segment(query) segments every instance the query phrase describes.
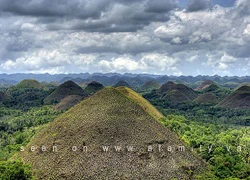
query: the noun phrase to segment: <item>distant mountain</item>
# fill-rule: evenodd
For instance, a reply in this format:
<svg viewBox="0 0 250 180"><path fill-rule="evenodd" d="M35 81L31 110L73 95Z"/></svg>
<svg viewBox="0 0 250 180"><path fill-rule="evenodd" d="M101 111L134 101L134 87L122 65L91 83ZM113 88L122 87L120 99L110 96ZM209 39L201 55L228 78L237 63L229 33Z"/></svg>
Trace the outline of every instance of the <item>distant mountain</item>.
<svg viewBox="0 0 250 180"><path fill-rule="evenodd" d="M197 95L194 90L188 87L183 84L175 84L175 85L171 83L172 88L171 86L169 89L166 93L164 91L164 94L162 98L163 99L167 101L169 101L176 104L177 103L181 103L185 102L192 101L196 98L197 98Z"/></svg>
<svg viewBox="0 0 250 180"><path fill-rule="evenodd" d="M94 81L90 82L92 83L88 83L88 84L84 90L87 94L93 94L100 90L104 88L104 87L101 83Z"/></svg>
<svg viewBox="0 0 250 180"><path fill-rule="evenodd" d="M142 90L146 90L159 89L161 87L160 83L156 82L158 81L152 80L150 81L149 81L142 85L141 88Z"/></svg>
<svg viewBox="0 0 250 180"><path fill-rule="evenodd" d="M216 104L218 101L217 97L212 93L204 93L206 94L202 94L195 99L194 102L201 104Z"/></svg>
<svg viewBox="0 0 250 180"><path fill-rule="evenodd" d="M237 108L246 109L250 109L250 86L243 86L239 88L223 100L219 103L219 106L229 108Z"/></svg>
<svg viewBox="0 0 250 180"><path fill-rule="evenodd" d="M25 151L19 153L22 159L27 163L31 164L33 172L37 179L146 179L186 179L190 179L190 174L186 171L191 169L194 176L199 172L205 168L205 163L195 155L191 151L176 134L165 127L159 122L159 118L163 117L157 110L138 94L127 87L110 88L100 90L92 96L84 100L56 119L47 126L31 140ZM37 147L48 146L48 152L42 152L40 149L33 152L28 151L29 146L34 145ZM52 151L52 146L57 146L59 151L55 152ZM149 146L153 148L152 152L148 151ZM159 151L159 146L163 149Z"/></svg>
<svg viewBox="0 0 250 180"><path fill-rule="evenodd" d="M83 96L75 95L70 95L66 97L61 100L60 103L58 103L55 107L56 110L67 110L74 106L83 100L84 98Z"/></svg>
<svg viewBox="0 0 250 180"><path fill-rule="evenodd" d="M135 74L127 73L123 74L115 73L97 73L91 74L87 73L71 74L58 74L52 75L47 73L43 74L31 74L19 73L15 74L0 74L0 86L1 84L1 80L7 82L13 82L8 84L14 85L21 81L25 79L34 79L40 82L45 81L49 82L53 81L61 83L71 80L77 83L96 81L101 83L106 86L110 86L116 83L117 81L122 80L129 82L130 86L137 87L141 86L148 81L155 80L161 84L162 84L168 81L174 81L179 83L192 84L209 79L221 85L225 85L227 88L228 84L226 83L230 83L229 86L233 83L237 83L238 84L246 82L250 82L250 76L236 77L238 76L227 77L229 76L221 77L216 75L214 76L207 76L201 75L193 77L194 76L169 76L163 75L141 74Z"/></svg>
<svg viewBox="0 0 250 180"><path fill-rule="evenodd" d="M120 80L122 81L118 81L114 86L115 87L123 86L131 88L131 87L126 81Z"/></svg>
<svg viewBox="0 0 250 180"><path fill-rule="evenodd" d="M70 95L77 95L85 97L87 96L86 92L79 86L75 83L72 81L66 81L66 82L60 85L48 96L44 99L44 103L47 104L54 104L58 103L64 98Z"/></svg>

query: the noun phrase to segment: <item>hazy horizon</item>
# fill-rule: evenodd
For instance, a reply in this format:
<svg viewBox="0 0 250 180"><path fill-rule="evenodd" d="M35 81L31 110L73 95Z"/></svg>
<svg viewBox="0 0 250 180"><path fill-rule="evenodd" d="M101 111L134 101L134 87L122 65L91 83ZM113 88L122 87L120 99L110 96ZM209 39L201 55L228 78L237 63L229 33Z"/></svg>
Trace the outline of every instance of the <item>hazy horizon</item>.
<svg viewBox="0 0 250 180"><path fill-rule="evenodd" d="M185 76L212 75L227 76L243 76L250 75L250 1L244 0L166 0L95 0L91 1L83 0L74 0L70 1L64 0L22 0L16 1L0 0L0 44L0 74L28 73L39 74L47 73L51 74L90 73L123 73Z"/></svg>

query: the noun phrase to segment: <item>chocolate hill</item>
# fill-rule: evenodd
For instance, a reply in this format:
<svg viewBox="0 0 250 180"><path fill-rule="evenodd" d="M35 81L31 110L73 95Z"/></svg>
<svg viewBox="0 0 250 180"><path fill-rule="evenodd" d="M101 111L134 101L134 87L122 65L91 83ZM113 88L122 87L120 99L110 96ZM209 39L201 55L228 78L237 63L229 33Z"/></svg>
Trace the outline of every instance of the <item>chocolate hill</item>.
<svg viewBox="0 0 250 180"><path fill-rule="evenodd" d="M123 87L117 88L106 88L96 93L92 96L84 100L53 121L38 134L34 137L27 147L34 146L39 147L40 150L33 152L26 150L20 153L24 161L31 164L34 175L39 179L175 179L189 179L200 171L204 166L203 162L198 158L186 147L185 152L181 151L177 151L178 147L183 145L183 143L176 134L163 126L158 120L163 117L151 104L129 88ZM43 152L40 148L42 146L48 147L48 152ZM154 152L148 152L148 146L152 146ZM57 146L57 152L53 152L52 146ZM171 153L167 151L167 147L172 147ZM194 174L188 172L189 168L193 170ZM117 146L121 147L119 152Z"/></svg>
<svg viewBox="0 0 250 180"><path fill-rule="evenodd" d="M215 90L217 90L215 89L219 87L218 86L214 81L210 80L205 80L207 81L201 82L203 83L194 90L200 91L204 91L209 92Z"/></svg>
<svg viewBox="0 0 250 180"><path fill-rule="evenodd" d="M159 91L161 94L165 94L172 88L177 84L173 83L175 82L169 81L168 82L164 84L160 87Z"/></svg>
<svg viewBox="0 0 250 180"><path fill-rule="evenodd" d="M239 88L238 89L223 100L219 103L219 106L229 108L237 108L246 109L250 109L250 86L243 86Z"/></svg>
<svg viewBox="0 0 250 180"><path fill-rule="evenodd" d="M53 104L58 103L64 98L70 95L77 95L81 96L86 97L87 95L83 89L75 83L72 81L67 81L62 84L58 86L58 88L54 90L51 94L44 99L44 104Z"/></svg>
<svg viewBox="0 0 250 180"><path fill-rule="evenodd" d="M15 86L14 86L9 89L46 89L46 86L42 85L41 83L36 80L30 79L26 79L22 81Z"/></svg>
<svg viewBox="0 0 250 180"><path fill-rule="evenodd" d="M88 84L84 90L87 94L93 94L100 90L104 88L104 87L101 83L94 81L92 81L92 82Z"/></svg>
<svg viewBox="0 0 250 180"><path fill-rule="evenodd" d="M195 102L201 104L216 104L217 102L218 101L216 96L212 93L206 93L204 94L203 94L197 97L194 101Z"/></svg>
<svg viewBox="0 0 250 180"><path fill-rule="evenodd" d="M142 85L141 88L143 90L147 90L158 89L162 86L156 81L152 80L150 81L149 81Z"/></svg>
<svg viewBox="0 0 250 180"><path fill-rule="evenodd" d="M126 81L120 80L122 81L118 81L114 86L115 87L123 86L126 87L131 88L131 87Z"/></svg>
<svg viewBox="0 0 250 180"><path fill-rule="evenodd" d="M83 96L75 95L70 95L66 97L61 100L60 103L58 103L55 107L56 110L67 110L74 106L84 99L84 97Z"/></svg>
<svg viewBox="0 0 250 180"><path fill-rule="evenodd" d="M45 97L49 94L49 89L45 86L38 82L38 81L30 79L27 79L22 81L16 85L8 88L6 92L6 93L11 99L8 104L16 108L26 108L34 106L38 106L42 105L42 102Z"/></svg>
<svg viewBox="0 0 250 180"><path fill-rule="evenodd" d="M168 91L162 96L162 99L169 101L176 104L177 103L181 103L189 101L193 101L197 96L197 95L194 91L194 90L182 84L171 84L169 87Z"/></svg>

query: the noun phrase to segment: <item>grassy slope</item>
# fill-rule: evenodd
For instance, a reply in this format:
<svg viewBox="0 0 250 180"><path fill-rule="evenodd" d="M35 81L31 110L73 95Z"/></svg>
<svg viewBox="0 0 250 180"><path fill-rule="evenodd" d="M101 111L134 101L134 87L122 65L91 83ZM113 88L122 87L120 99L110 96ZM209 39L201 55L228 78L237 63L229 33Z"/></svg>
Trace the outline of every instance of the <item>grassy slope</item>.
<svg viewBox="0 0 250 180"><path fill-rule="evenodd" d="M129 88L122 86L118 87L116 89L127 97L131 99L137 104L141 106L145 111L146 112L154 118L158 120L164 116L151 104L145 99L137 93Z"/></svg>
<svg viewBox="0 0 250 180"><path fill-rule="evenodd" d="M75 95L86 96L86 94L82 88L75 83L71 81L68 81L62 84L54 91L48 96L44 99L44 103L47 104L51 104L58 103L64 98L70 95Z"/></svg>
<svg viewBox="0 0 250 180"><path fill-rule="evenodd" d="M27 151L20 153L25 161L32 164L36 176L45 179L75 179L79 178L92 179L103 179L109 177L111 180L116 178L139 179L145 177L149 179L177 178L188 179L189 176L182 167L192 164L196 166L203 166L203 163L188 150L185 152L174 152L170 153L162 152L148 153L145 149L131 153L124 151L116 154L114 151L106 153L102 152L100 146L105 145L120 145L124 147L127 145L134 145L138 147L144 148L148 145L152 145L156 148L157 144L161 142L164 147L170 146L175 147L182 144L177 135L164 127L145 111L149 112L158 119L163 116L132 90L122 87L118 88L106 88L98 92L91 97L86 99L59 117L54 121L31 141L28 146L33 145L40 147L43 145L50 147L55 144L58 145L60 152L54 153L37 151L32 153ZM86 144L89 148L89 153L79 152L72 152L69 148L75 145L79 147Z"/></svg>

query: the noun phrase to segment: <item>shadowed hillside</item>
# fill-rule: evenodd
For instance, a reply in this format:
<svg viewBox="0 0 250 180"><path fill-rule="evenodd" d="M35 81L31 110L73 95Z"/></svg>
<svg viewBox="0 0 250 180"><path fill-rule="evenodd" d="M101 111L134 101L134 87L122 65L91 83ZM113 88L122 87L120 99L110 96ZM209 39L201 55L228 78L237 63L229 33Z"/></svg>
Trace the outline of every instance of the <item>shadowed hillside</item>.
<svg viewBox="0 0 250 180"><path fill-rule="evenodd" d="M64 98L70 95L77 95L81 96L86 97L87 95L82 88L72 81L68 81L58 86L58 88L52 92L49 96L44 99L44 103L47 104L53 104L58 103Z"/></svg>
<svg viewBox="0 0 250 180"><path fill-rule="evenodd" d="M58 103L55 107L56 110L65 110L69 109L77 104L85 98L83 96L75 95L70 95L66 97L61 100L60 103Z"/></svg>
<svg viewBox="0 0 250 180"><path fill-rule="evenodd" d="M141 88L142 90L146 90L159 89L161 87L160 83L159 83L156 81L153 80L151 81L146 82L143 86L142 84Z"/></svg>
<svg viewBox="0 0 250 180"><path fill-rule="evenodd" d="M223 100L218 104L222 107L233 108L250 109L250 86L243 86L239 88L238 89Z"/></svg>
<svg viewBox="0 0 250 180"><path fill-rule="evenodd" d="M201 104L216 104L218 100L217 100L216 96L212 93L206 93L204 94L203 94L197 97L194 101L195 102Z"/></svg>
<svg viewBox="0 0 250 180"><path fill-rule="evenodd" d="M194 90L182 84L176 84L174 85L172 84L168 91L163 95L162 99L169 101L173 103L181 103L189 101L193 101L197 96L197 95L194 91Z"/></svg>
<svg viewBox="0 0 250 180"><path fill-rule="evenodd" d="M100 90L104 88L104 87L101 83L94 81L92 81L92 82L88 84L84 90L87 94L93 94Z"/></svg>
<svg viewBox="0 0 250 180"><path fill-rule="evenodd" d="M161 94L165 94L172 88L176 85L174 82L170 81L164 84L160 87L159 91Z"/></svg>
<svg viewBox="0 0 250 180"><path fill-rule="evenodd" d="M120 87L118 88L106 88L96 93L92 96L86 99L53 121L30 142L28 147L34 145L38 147L45 146L49 147L49 151L45 152L38 150L34 152L26 151L19 153L26 163L31 163L34 175L40 179L170 179L174 178L179 179L189 179L199 171L204 166L202 161L195 156L186 148L185 152L178 150L183 143L176 135L146 112L158 112L146 101L139 95L127 88ZM58 152L52 152L51 148L55 144L58 148ZM154 152L148 152L148 146L152 146ZM76 151L72 151L72 146L76 146ZM120 151L113 146L121 147ZM171 147L170 152L167 151L167 147ZM155 113L160 117L163 116L159 113ZM157 151L160 146L163 150ZM105 148L107 152L104 152L103 145ZM187 172L190 169L192 173ZM88 148L86 153L86 147Z"/></svg>

